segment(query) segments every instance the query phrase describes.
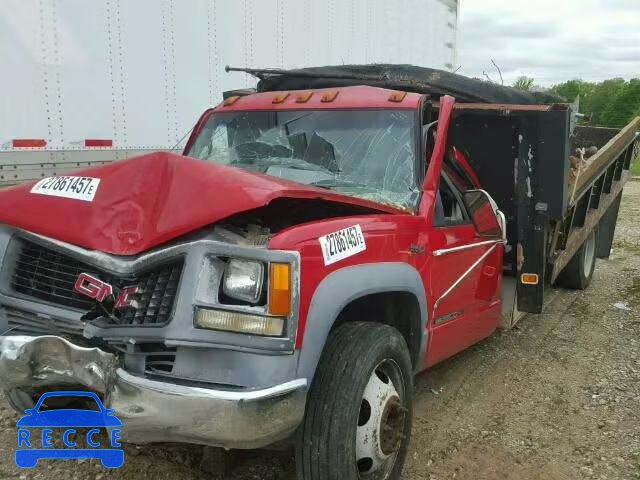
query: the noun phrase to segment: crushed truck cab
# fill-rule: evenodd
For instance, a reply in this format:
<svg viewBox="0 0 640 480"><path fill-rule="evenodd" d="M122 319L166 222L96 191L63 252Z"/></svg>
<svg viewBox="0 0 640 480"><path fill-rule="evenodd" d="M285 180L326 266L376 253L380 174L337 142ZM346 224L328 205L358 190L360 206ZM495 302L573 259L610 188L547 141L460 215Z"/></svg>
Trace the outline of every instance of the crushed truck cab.
<svg viewBox="0 0 640 480"><path fill-rule="evenodd" d="M526 208L542 209L535 201L542 190L525 171L516 172L509 152L511 189L492 188L496 179L473 149L480 151L477 132L465 137L466 122L485 107L464 103L472 115L460 116L454 97L357 84L347 85L232 95L200 117L182 155L160 152L0 191L0 383L16 410L30 408L41 393L63 387L95 391L122 422L122 439L131 442L177 441L230 448L258 448L293 439L301 478L349 478L375 473L380 478L399 478L411 430L412 376L491 335L500 323L515 321L516 304L528 305L530 286L517 279L533 259L520 257L526 207L507 204L509 194L530 195ZM518 283L503 300L505 274ZM620 181L627 162L611 169Z"/></svg>

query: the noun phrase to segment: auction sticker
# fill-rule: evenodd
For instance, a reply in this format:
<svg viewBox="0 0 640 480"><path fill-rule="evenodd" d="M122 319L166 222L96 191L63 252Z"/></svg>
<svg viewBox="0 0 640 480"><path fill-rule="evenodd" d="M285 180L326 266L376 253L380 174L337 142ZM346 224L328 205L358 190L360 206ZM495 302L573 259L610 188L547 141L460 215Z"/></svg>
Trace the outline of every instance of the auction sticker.
<svg viewBox="0 0 640 480"><path fill-rule="evenodd" d="M45 195L74 199L88 202L92 202L98 189L101 179L89 177L67 176L56 176L46 178L41 180L31 189L31 193Z"/></svg>
<svg viewBox="0 0 640 480"><path fill-rule="evenodd" d="M319 239L324 259L325 266L332 264L366 250L366 243L360 225L356 225L319 237Z"/></svg>

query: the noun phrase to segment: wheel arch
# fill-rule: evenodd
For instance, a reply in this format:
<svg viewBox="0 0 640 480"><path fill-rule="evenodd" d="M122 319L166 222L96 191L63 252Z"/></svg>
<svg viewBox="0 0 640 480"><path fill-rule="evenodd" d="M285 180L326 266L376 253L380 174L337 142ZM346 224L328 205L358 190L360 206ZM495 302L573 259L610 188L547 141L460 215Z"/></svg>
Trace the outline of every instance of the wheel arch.
<svg viewBox="0 0 640 480"><path fill-rule="evenodd" d="M388 324L398 329L407 342L415 372L421 369L427 346L427 302L425 288L418 271L406 263L390 262L350 266L333 272L320 282L312 298L307 318L303 342L298 365L298 378L312 379L329 334L338 326L353 321L371 321ZM361 317L368 314L374 316L370 319ZM399 313L407 313L406 317L394 315Z"/></svg>

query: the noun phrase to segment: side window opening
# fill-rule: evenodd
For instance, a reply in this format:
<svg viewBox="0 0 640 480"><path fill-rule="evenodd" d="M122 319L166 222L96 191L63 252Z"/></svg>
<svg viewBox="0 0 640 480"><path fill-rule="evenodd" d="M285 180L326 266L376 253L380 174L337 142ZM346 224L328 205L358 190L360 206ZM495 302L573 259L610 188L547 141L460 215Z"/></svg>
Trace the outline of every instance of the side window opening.
<svg viewBox="0 0 640 480"><path fill-rule="evenodd" d="M458 162L458 156L464 158L465 154L453 146L448 146L444 159L442 168L447 174L461 192L478 188L473 179Z"/></svg>
<svg viewBox="0 0 640 480"><path fill-rule="evenodd" d="M456 156L463 153L456 149L452 144L448 143L444 156L440 181L436 199L433 225L437 227L468 224L472 223L463 203L461 193L477 188L473 180L464 169L458 163ZM436 142L437 132L437 117L433 113L431 104L427 102L423 107L422 124L422 138L426 156L425 174L428 167L428 162Z"/></svg>
<svg viewBox="0 0 640 480"><path fill-rule="evenodd" d="M438 191L436 197L436 201L434 219L434 226L447 226L465 224L470 223L467 215L459 196L452 187L450 182L444 173L441 177Z"/></svg>

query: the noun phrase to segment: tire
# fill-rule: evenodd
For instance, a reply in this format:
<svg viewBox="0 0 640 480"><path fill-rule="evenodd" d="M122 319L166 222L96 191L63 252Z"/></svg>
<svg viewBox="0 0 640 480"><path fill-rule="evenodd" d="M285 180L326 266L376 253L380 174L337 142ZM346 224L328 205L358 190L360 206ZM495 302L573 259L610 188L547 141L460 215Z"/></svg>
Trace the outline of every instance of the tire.
<svg viewBox="0 0 640 480"><path fill-rule="evenodd" d="M561 286L566 288L582 290L586 289L589 285L592 279L596 261L596 236L594 230L587 238L583 244L560 274L557 279L556 283Z"/></svg>
<svg viewBox="0 0 640 480"><path fill-rule="evenodd" d="M16 389L6 390L5 389L4 393L7 400L10 406L17 412L23 414L26 409L30 409L34 408L36 403L31 396L22 390Z"/></svg>
<svg viewBox="0 0 640 480"><path fill-rule="evenodd" d="M308 396L305 417L299 430L296 445L296 466L299 480L356 480L362 478L374 480L400 480L411 433L412 413L413 376L408 347L404 339L396 329L387 325L363 322L344 324L331 333L322 355ZM383 436L377 425L386 426Z"/></svg>

